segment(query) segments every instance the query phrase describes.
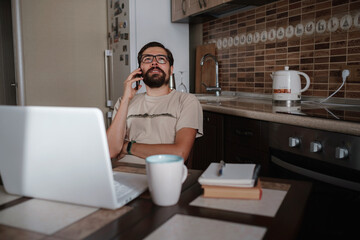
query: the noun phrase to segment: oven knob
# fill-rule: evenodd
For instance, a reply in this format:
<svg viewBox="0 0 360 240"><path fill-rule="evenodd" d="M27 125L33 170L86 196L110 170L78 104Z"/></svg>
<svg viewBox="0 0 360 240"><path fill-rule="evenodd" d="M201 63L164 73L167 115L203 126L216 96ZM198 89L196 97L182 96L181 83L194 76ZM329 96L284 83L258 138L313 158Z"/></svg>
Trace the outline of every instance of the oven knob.
<svg viewBox="0 0 360 240"><path fill-rule="evenodd" d="M291 148L299 146L300 142L299 138L295 137L289 137L289 147L293 147Z"/></svg>
<svg viewBox="0 0 360 240"><path fill-rule="evenodd" d="M335 157L338 159L344 159L348 157L348 153L349 154L347 149L343 147L338 147L336 148Z"/></svg>
<svg viewBox="0 0 360 240"><path fill-rule="evenodd" d="M310 145L310 152L317 153L315 152L320 152L322 150L322 146L320 142L318 142L314 141L316 142L311 142Z"/></svg>

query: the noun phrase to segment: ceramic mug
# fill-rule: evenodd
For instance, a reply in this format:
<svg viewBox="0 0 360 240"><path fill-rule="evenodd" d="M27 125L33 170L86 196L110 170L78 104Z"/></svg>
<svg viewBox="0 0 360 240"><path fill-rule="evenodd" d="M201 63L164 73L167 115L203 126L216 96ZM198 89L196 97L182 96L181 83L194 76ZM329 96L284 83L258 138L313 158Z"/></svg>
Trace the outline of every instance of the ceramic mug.
<svg viewBox="0 0 360 240"><path fill-rule="evenodd" d="M170 206L175 205L178 201L180 196L182 184L187 177L188 172L187 168L184 164L184 159L176 155L162 154L160 155L153 155L146 158L146 169L149 188L153 202L157 205L162 206Z"/></svg>

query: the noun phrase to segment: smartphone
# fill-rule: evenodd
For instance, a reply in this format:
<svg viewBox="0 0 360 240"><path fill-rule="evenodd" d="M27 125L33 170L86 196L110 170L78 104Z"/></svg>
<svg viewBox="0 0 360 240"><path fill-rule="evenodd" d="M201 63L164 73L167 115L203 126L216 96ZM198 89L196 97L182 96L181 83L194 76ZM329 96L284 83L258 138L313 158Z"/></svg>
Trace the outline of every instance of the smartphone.
<svg viewBox="0 0 360 240"><path fill-rule="evenodd" d="M140 84L140 80L138 81L136 81L135 91L136 89L137 91ZM142 77L142 74L138 74L134 77L139 78L137 77Z"/></svg>

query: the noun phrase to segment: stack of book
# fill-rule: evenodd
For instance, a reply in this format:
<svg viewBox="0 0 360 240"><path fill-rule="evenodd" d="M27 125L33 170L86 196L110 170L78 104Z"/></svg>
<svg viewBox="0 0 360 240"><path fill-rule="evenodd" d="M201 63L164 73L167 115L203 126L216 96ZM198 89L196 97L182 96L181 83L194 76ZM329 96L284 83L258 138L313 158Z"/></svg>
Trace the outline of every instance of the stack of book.
<svg viewBox="0 0 360 240"><path fill-rule="evenodd" d="M233 164L227 163L227 164L223 163L211 163L209 166L199 178L199 182L204 190L204 197L213 198L247 199L255 199L260 200L262 195L262 189L260 180L258 178L258 174L260 169L260 165L254 164Z"/></svg>

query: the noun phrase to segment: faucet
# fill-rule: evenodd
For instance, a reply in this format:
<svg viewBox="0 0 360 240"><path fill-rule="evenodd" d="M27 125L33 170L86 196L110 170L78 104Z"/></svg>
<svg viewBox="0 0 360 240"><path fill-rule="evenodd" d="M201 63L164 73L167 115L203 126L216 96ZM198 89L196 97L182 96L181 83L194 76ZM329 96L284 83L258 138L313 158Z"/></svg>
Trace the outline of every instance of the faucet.
<svg viewBox="0 0 360 240"><path fill-rule="evenodd" d="M205 86L207 92L208 91L215 91L216 96L220 96L221 89L219 85L218 72L218 62L217 57L209 53L207 53L202 57L200 63L201 67L201 71L202 73L202 68L204 63L206 59L207 58L209 57L213 59L215 63L215 67L216 81L216 86L208 86L202 82L200 83Z"/></svg>

